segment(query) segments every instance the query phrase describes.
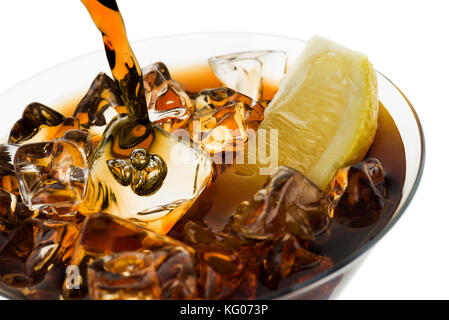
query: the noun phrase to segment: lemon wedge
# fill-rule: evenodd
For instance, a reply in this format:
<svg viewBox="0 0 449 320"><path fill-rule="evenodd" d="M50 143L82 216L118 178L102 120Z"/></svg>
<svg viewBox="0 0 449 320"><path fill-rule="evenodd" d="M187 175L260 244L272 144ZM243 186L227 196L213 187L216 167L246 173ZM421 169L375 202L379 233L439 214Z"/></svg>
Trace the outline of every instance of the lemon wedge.
<svg viewBox="0 0 449 320"><path fill-rule="evenodd" d="M350 165L363 159L373 141L377 129L378 103L376 74L367 56L320 37L316 36L309 40L300 56L281 81L278 91L266 109L264 119L259 128L269 134L270 128L278 131L277 147L268 139L266 148L273 152L278 152L278 165L292 167L302 172L321 189L326 190L339 168ZM263 167L259 162L256 167Z"/></svg>

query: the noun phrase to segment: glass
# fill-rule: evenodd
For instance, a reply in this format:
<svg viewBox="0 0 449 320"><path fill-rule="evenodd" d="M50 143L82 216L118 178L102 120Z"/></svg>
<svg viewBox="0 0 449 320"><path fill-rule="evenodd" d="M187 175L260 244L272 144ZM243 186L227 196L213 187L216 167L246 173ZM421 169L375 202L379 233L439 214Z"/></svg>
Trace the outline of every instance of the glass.
<svg viewBox="0 0 449 320"><path fill-rule="evenodd" d="M420 122L411 104L398 88L387 78L378 71L379 99L390 113L401 135L404 144L406 160L406 173L402 199L392 218L386 226L375 234L355 252L329 270L307 281L295 286L282 288L264 297L266 298L289 299L336 298L372 248L393 226L405 211L417 189L424 168L424 137ZM295 39L271 35L244 33L200 33L194 34L166 36L139 41L132 44L134 52L142 66L149 65L157 61L164 61L170 70L197 64L206 64L209 57L235 52L255 50L283 50L288 54L288 62L292 63L303 48L305 42ZM0 121L4 129L3 136L6 140L10 127L21 115L25 106L35 100L58 110L67 105L68 101L79 100L99 72L109 70L103 51L98 51L61 64L32 77L0 95L0 105L8 106L8 112L3 114ZM61 82L61 76L66 80ZM179 55L181 49L183 54Z"/></svg>

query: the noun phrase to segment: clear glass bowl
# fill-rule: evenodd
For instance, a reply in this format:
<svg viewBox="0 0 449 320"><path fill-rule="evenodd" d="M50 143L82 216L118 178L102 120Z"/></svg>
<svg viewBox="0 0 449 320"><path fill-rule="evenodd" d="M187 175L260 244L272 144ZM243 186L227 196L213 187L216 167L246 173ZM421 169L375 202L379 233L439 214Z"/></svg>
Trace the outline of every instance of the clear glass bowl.
<svg viewBox="0 0 449 320"><path fill-rule="evenodd" d="M356 251L327 271L307 281L295 286L284 287L270 294L264 298L290 299L325 299L337 297L347 282L375 244L389 231L402 215L408 206L416 191L423 171L424 161L424 137L420 122L411 104L398 88L382 74L378 72L379 98L391 115L399 130L405 147L406 172L402 198L393 216L387 225ZM138 41L131 44L142 67L157 61L164 61L170 69L206 62L209 57L233 52L256 50L282 50L288 53L288 61L293 62L304 46L304 41L278 36L248 33L200 33L192 34L167 36ZM4 138L8 134L11 126L21 115L25 106L31 102L37 101L57 109L71 98L80 97L87 91L91 82L100 71L108 72L109 68L103 50L68 61L49 69L32 77L0 95L0 104L5 111L0 120Z"/></svg>

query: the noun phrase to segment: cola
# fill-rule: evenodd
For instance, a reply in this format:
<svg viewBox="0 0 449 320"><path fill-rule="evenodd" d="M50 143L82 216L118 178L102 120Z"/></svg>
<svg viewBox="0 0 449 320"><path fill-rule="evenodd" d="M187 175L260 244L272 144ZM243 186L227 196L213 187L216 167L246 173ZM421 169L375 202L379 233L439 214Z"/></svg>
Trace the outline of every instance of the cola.
<svg viewBox="0 0 449 320"><path fill-rule="evenodd" d="M286 68L286 54L281 51L266 50L225 54L181 72L158 61L141 70L128 42L120 14L113 0L107 6L94 0L83 0L101 32L113 78L99 72L80 102L65 116L57 109L36 102L26 106L22 115L12 126L8 140L0 148L0 292L10 297L28 299L254 299L276 296L285 288L300 285L336 267L365 244L387 224L399 203L405 175L404 147L399 133L388 112L381 105L377 135L364 160L339 169L328 190L321 190L302 173L292 168L280 167L271 175L243 174L236 165L264 118L265 109L275 93ZM313 299L330 297L340 278L323 286L318 286L302 298ZM394 158L388 150L392 147L397 151Z"/></svg>
<svg viewBox="0 0 449 320"><path fill-rule="evenodd" d="M10 296L25 298L105 299L247 299L261 298L282 288L303 282L329 269L359 247L363 235L381 229L391 216L397 204L387 199L397 199L398 190L393 187L401 182L401 171L405 168L403 163L396 167L388 166L388 153L381 152L382 141L377 141L367 156L379 158L384 168L378 168L374 159L350 168L343 168L330 193L315 189L317 205L322 208L311 215L302 229L283 228L280 220L264 226L261 234L255 234L256 227L249 224L251 211L259 207L262 202L252 199L262 190L284 204L283 197L274 196L274 191L285 190L276 182L284 179L292 192L300 192L305 188L293 188L289 180L310 184L299 172L286 168L271 177L263 176L242 176L232 164L220 167L218 176L212 179L184 215L166 235L181 245L166 244L152 250L137 244L132 232L122 237L114 245L119 249L100 253L96 248L80 263L79 253L88 234L85 230L70 251L69 260L61 260L55 274L24 275L23 282L19 278L13 283L2 280L1 290ZM5 143L2 170L0 232L0 248L6 248L4 261L11 261L12 245L8 245L8 240L18 230L27 230L29 216L43 222L49 217L62 221L66 215L57 208L56 214L28 208L21 197L13 160L19 146ZM163 176L165 158L150 154L145 148L133 148L129 156L110 159L105 165L104 175L109 174L114 181L137 197L154 194ZM81 127L81 129L69 129L44 139L40 142L61 141L69 144L87 159L91 159L94 149L92 129ZM66 285L76 281L65 269L71 266L79 266L79 289L67 289ZM77 211L68 222L82 229L91 223ZM336 282L320 290L314 290L307 298L327 297L337 284ZM132 272L124 275L108 265L125 264ZM354 190L358 190L366 196L372 193L371 200L355 201ZM147 233L146 225L131 219L126 223ZM108 224L103 224L109 229L109 239L120 233ZM383 128L394 138L399 135L394 127ZM200 91L188 95L194 101L205 94ZM4 262L0 268L8 279L6 267L11 263ZM185 270L172 269L181 260ZM180 83L179 86L194 87L195 83ZM192 251L182 252L184 246L190 247ZM105 238L99 236L96 241L100 244ZM233 89L223 91L235 96ZM286 209L277 208L278 212L287 213ZM196 68L192 68L189 74L194 74ZM222 87L216 89L218 93L223 92ZM165 163L166 169L170 171L170 165ZM383 179L378 179L379 173L383 174ZM181 78L189 78L185 73ZM92 235L100 235L95 230Z"/></svg>

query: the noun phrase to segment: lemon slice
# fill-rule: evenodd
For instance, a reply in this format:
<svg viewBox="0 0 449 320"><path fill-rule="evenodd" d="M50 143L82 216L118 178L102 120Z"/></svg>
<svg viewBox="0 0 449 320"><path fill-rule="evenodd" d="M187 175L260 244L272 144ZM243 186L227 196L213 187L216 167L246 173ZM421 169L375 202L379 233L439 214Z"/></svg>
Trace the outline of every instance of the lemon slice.
<svg viewBox="0 0 449 320"><path fill-rule="evenodd" d="M278 92L265 110L265 118L258 130L269 132L271 128L277 130L278 138L277 147L268 139L266 148L273 152L278 151L278 164L294 168L302 172L320 188L326 190L338 169L362 160L373 141L377 127L378 105L376 73L365 55L351 50L329 40L316 36L308 41L301 55L281 81ZM262 167L259 162L258 167Z"/></svg>

